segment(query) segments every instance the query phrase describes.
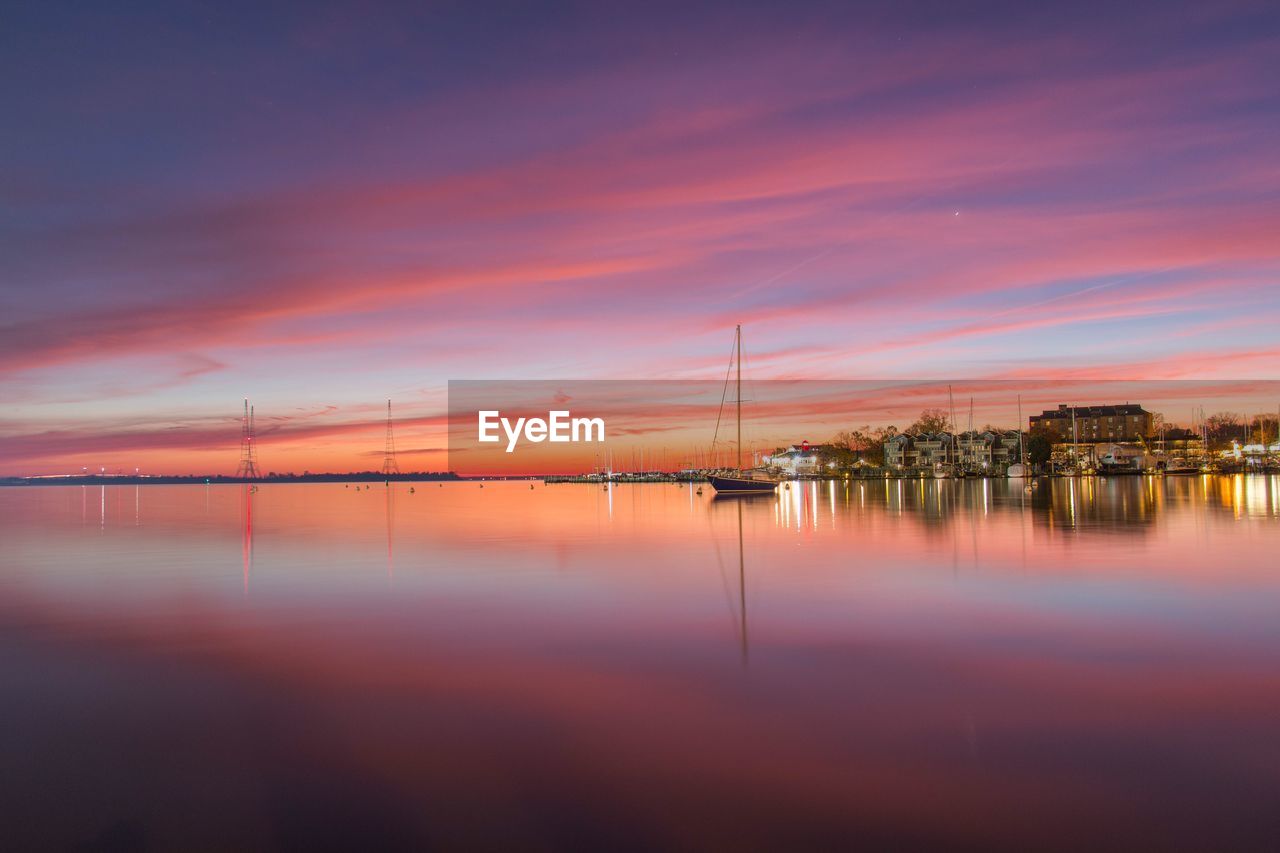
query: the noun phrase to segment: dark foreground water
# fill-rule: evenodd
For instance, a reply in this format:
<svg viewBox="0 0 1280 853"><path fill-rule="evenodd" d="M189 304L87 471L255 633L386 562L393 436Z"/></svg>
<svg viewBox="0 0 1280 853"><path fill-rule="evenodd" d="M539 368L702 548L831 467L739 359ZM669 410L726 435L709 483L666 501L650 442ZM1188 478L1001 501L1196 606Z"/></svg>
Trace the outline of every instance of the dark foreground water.
<svg viewBox="0 0 1280 853"><path fill-rule="evenodd" d="M1029 495L1004 481L798 484L774 497L726 501L672 485L604 487L507 483L353 487L322 485L13 488L0 490L0 841L3 848L159 849L688 848L1280 849L1280 477L1060 480Z"/></svg>

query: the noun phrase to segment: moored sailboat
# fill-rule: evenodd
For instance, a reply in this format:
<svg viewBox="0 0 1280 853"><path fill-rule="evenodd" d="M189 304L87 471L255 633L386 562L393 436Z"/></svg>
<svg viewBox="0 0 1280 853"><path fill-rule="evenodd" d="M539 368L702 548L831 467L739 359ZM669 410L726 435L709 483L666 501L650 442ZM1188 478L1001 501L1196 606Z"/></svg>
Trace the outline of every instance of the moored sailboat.
<svg viewBox="0 0 1280 853"><path fill-rule="evenodd" d="M708 480L718 495L733 496L772 493L777 489L778 481L762 469L742 469L741 410L742 397L741 390L741 325L735 328L734 359L736 366L736 460L739 466L728 474L709 475ZM726 376L726 391L729 380Z"/></svg>
<svg viewBox="0 0 1280 853"><path fill-rule="evenodd" d="M1018 460L1008 467L1004 472L1011 479L1023 479L1030 469L1027 465L1027 451L1023 445L1023 396L1018 393Z"/></svg>
<svg viewBox="0 0 1280 853"><path fill-rule="evenodd" d="M776 490L778 483L765 471L749 469L726 475L709 475L708 479L711 484L718 494L732 495L739 494L756 494L771 493Z"/></svg>

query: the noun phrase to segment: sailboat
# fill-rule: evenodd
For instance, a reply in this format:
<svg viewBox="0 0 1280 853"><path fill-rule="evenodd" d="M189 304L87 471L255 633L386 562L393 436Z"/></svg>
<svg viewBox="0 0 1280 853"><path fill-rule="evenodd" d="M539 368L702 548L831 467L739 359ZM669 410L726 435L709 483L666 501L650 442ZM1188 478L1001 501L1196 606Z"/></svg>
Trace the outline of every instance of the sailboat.
<svg viewBox="0 0 1280 853"><path fill-rule="evenodd" d="M974 449L978 437L974 423L974 401L971 395L970 400L967 431L961 437L965 439L966 447L959 448L961 457L959 476L969 478L982 477L982 466Z"/></svg>
<svg viewBox="0 0 1280 853"><path fill-rule="evenodd" d="M735 327L734 358L736 365L736 451L738 466L733 473L726 475L709 475L708 480L718 495L732 496L771 493L776 490L778 483L767 471L758 468L745 470L741 467L742 455L741 426L741 351L741 325ZM728 387L729 378L726 376L726 392Z"/></svg>
<svg viewBox="0 0 1280 853"><path fill-rule="evenodd" d="M957 467L955 463L957 438L954 433L955 427L954 399L952 393L952 386L948 385L950 429L951 433L944 429L940 434L945 436L946 446L944 452L944 458L946 462L935 463L934 470L934 477L940 479L951 478L955 473Z"/></svg>
<svg viewBox="0 0 1280 853"><path fill-rule="evenodd" d="M1061 469L1058 472L1060 476L1071 477L1077 477L1080 473L1078 459L1078 437L1076 415L1076 407L1073 403L1071 409L1072 438L1071 451L1071 462L1069 468Z"/></svg>
<svg viewBox="0 0 1280 853"><path fill-rule="evenodd" d="M1019 479L1025 477L1028 470L1026 463L1022 426L1022 412L1021 408L1020 395L1018 395L1018 429L1019 451L1018 462L1009 465L1006 472L1008 477Z"/></svg>

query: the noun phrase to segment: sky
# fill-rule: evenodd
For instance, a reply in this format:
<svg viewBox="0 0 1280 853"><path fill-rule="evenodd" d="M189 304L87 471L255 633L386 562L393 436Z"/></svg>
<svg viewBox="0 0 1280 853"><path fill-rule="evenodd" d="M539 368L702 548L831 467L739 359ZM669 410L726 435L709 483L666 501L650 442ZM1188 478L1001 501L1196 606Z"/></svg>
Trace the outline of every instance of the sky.
<svg viewBox="0 0 1280 853"><path fill-rule="evenodd" d="M243 399L254 401L264 470L339 471L380 467L386 402L393 400L402 470L443 469L449 379L711 379L722 376L737 323L756 379L1274 379L1280 353L1280 9L1273 3L934 3L622 4L6 3L0 53L0 474L49 474L90 468L161 473L234 473Z"/></svg>

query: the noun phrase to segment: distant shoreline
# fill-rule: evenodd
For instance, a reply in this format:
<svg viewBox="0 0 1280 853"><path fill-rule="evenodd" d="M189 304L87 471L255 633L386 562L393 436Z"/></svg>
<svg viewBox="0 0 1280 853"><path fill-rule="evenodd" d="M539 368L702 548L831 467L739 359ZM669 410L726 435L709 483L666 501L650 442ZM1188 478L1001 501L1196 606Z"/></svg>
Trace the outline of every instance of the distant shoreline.
<svg viewBox="0 0 1280 853"><path fill-rule="evenodd" d="M343 474L339 473L294 475L242 478L220 475L100 475L25 477L0 477L0 486L117 485L188 485L294 483L408 482L463 481L473 478L464 478L450 472L432 472L388 475L372 472Z"/></svg>

